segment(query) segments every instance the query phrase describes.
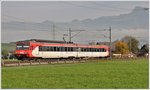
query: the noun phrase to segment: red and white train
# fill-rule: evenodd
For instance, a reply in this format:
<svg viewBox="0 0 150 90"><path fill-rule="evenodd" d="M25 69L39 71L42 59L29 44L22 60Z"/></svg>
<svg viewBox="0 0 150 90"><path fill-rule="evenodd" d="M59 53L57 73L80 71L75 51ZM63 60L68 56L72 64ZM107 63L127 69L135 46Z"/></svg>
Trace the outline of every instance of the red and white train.
<svg viewBox="0 0 150 90"><path fill-rule="evenodd" d="M50 59L54 58L52 59L60 58L58 59L67 58L83 58L98 57L96 58L105 57L109 57L109 47L104 45L85 45L70 43L65 42L61 41L56 41L42 40L36 39L32 39L30 40L23 41L19 41L16 43L16 47L15 56L16 56L18 60L31 59Z"/></svg>

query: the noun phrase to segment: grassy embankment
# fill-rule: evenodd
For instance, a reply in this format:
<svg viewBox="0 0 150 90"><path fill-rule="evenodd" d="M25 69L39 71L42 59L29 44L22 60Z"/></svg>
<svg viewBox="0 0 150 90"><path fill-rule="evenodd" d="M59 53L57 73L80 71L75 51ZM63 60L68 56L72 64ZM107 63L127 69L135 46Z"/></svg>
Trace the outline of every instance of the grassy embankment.
<svg viewBox="0 0 150 90"><path fill-rule="evenodd" d="M2 88L22 88L20 89L27 88L77 88L77 89L84 88L121 88L121 89L125 88L125 89L129 88L140 89L142 88L147 89L148 87L148 60L144 59L142 60L121 60L93 62L86 63L68 64L45 65L33 66L29 66L9 67L2 67Z"/></svg>

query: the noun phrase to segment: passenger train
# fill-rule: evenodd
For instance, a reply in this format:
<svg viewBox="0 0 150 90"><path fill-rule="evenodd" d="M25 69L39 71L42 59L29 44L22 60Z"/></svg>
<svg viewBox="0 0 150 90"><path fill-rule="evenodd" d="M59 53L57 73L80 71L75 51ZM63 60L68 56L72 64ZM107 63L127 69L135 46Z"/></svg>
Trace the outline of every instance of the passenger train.
<svg viewBox="0 0 150 90"><path fill-rule="evenodd" d="M44 40L36 39L32 39L30 40L20 41L16 42L16 46L15 55L16 56L18 60L35 59L61 59L66 58L64 59L73 58L89 58L93 57L94 58L109 57L109 47L105 45L85 45L72 43L61 41L56 41Z"/></svg>

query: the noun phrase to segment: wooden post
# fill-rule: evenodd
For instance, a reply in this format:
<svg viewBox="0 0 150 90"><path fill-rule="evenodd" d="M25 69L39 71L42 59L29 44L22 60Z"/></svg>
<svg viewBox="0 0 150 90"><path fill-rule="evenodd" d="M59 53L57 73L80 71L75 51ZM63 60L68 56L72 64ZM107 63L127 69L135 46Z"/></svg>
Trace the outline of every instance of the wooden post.
<svg viewBox="0 0 150 90"><path fill-rule="evenodd" d="M39 59L39 64L41 64L40 60Z"/></svg>
<svg viewBox="0 0 150 90"><path fill-rule="evenodd" d="M79 64L81 62L79 57Z"/></svg>
<svg viewBox="0 0 150 90"><path fill-rule="evenodd" d="M20 66L20 61L18 61L18 66Z"/></svg>
<svg viewBox="0 0 150 90"><path fill-rule="evenodd" d="M50 64L52 64L51 60L50 59Z"/></svg>
<svg viewBox="0 0 150 90"><path fill-rule="evenodd" d="M57 59L57 64L59 64L59 59Z"/></svg>
<svg viewBox="0 0 150 90"><path fill-rule="evenodd" d="M5 66L5 64L3 60L1 64L3 65L1 66Z"/></svg>
<svg viewBox="0 0 150 90"><path fill-rule="evenodd" d="M66 65L66 58L64 61Z"/></svg>
<svg viewBox="0 0 150 90"><path fill-rule="evenodd" d="M49 65L49 61L48 59L48 63Z"/></svg>
<svg viewBox="0 0 150 90"><path fill-rule="evenodd" d="M74 64L74 58L72 59L73 61Z"/></svg>
<svg viewBox="0 0 150 90"><path fill-rule="evenodd" d="M32 65L32 61L30 59L30 65Z"/></svg>
<svg viewBox="0 0 150 90"><path fill-rule="evenodd" d="M85 60L86 63L87 59L87 57Z"/></svg>

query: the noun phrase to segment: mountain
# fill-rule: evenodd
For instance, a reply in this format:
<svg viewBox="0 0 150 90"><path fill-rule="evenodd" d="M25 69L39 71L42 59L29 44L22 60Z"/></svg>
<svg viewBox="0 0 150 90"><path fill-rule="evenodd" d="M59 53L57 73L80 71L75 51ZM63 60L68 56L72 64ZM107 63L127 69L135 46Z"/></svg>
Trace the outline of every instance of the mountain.
<svg viewBox="0 0 150 90"><path fill-rule="evenodd" d="M79 28L90 29L94 29L105 28L111 26L114 28L119 29L128 29L139 28L148 29L149 23L149 13L145 8L141 7L136 7L133 11L127 14L122 14L118 16L105 16L93 19L89 19L81 20L81 21L76 19L70 22L63 22L59 23L61 22L54 23L57 25L62 27ZM39 23L32 23L22 22L18 22L14 21L5 23L2 22L2 30L5 29L10 29L19 30L24 29L28 30L33 29L37 30L46 29L46 30L50 28L54 22L52 21L50 21L46 20L46 21Z"/></svg>
<svg viewBox="0 0 150 90"><path fill-rule="evenodd" d="M80 21L74 21L67 23L67 26L71 26L69 27L73 26L73 28L81 28L94 29L105 28L111 26L114 28L119 29L130 29L139 28L148 29L149 23L149 12L144 9L145 8L140 7L136 7L131 13L126 14L122 14L118 16L111 16L101 17L94 19L88 19ZM59 23L58 24L59 26Z"/></svg>
<svg viewBox="0 0 150 90"><path fill-rule="evenodd" d="M129 13L125 14L121 14L117 16L105 16L93 19L89 19L81 20L75 19L69 22L55 22L47 20L39 23L33 22L20 22L16 21L6 22L2 22L1 26L2 30L2 42L14 42L19 40L32 39L34 38L39 39L47 39L52 40L53 36L53 24L55 25L56 37L57 40L62 40L63 34L65 34L69 32L67 31L69 28L74 29L79 29L86 30L86 32L80 34L74 38L73 39L77 41L83 42L87 42L90 40L99 40L105 37L99 34L102 34L95 31L93 30L101 29L105 29L110 27L111 25L112 29L112 36L114 40L117 39L119 39L125 35L129 35L128 34L136 36L143 37L147 40L148 40L149 33L149 9L145 9L144 7L136 7ZM119 32L120 29L125 31L125 33L124 34ZM136 30L136 34L135 31L132 32L128 30ZM92 32L87 32L89 31L94 31ZM72 35L75 34L74 32ZM83 40L85 41L80 41ZM94 38L93 36L94 34Z"/></svg>

